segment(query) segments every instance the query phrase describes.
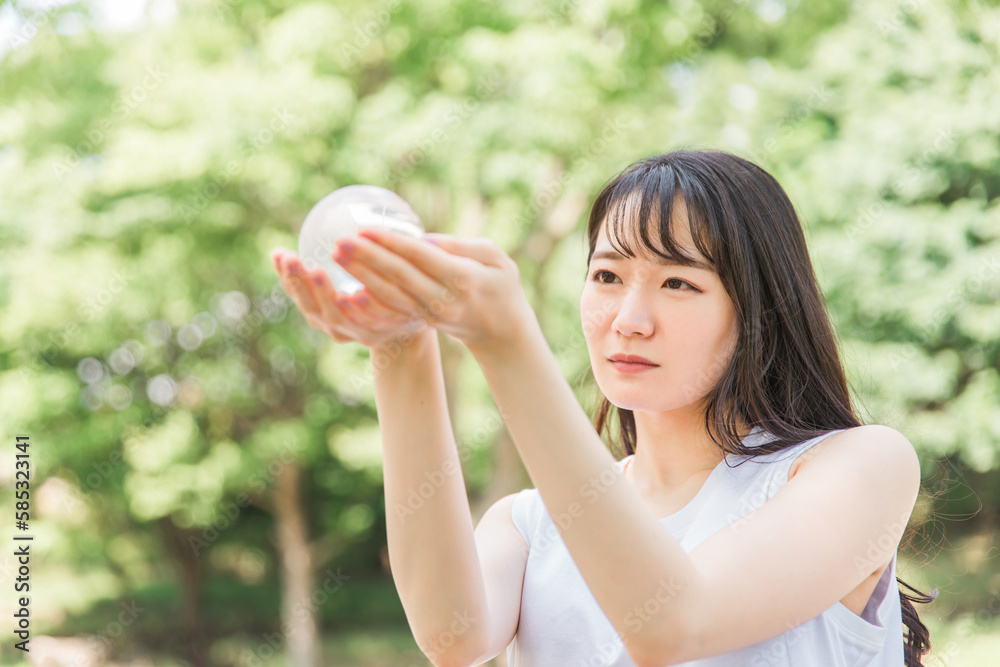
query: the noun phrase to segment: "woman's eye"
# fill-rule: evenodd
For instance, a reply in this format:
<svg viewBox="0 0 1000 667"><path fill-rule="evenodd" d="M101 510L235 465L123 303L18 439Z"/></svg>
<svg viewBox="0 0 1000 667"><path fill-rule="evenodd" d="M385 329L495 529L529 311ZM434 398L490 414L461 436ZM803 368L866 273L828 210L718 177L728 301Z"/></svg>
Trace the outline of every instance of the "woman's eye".
<svg viewBox="0 0 1000 667"><path fill-rule="evenodd" d="M672 290L682 290L699 291L699 290L683 280L676 278L669 278L663 283ZM608 281L602 279L604 275L610 276L615 279L615 274L606 270L597 270L592 274L591 278L596 282L603 284L608 284Z"/></svg>
<svg viewBox="0 0 1000 667"><path fill-rule="evenodd" d="M592 275L592 279L597 282L606 284L605 281L601 280L601 275L604 274L614 277L614 274L609 271L605 270L596 270Z"/></svg>
<svg viewBox="0 0 1000 667"><path fill-rule="evenodd" d="M664 284L671 286L671 289L674 289L676 284L678 290L682 286L686 286L686 288L696 291L698 290L685 281L675 278L669 278Z"/></svg>

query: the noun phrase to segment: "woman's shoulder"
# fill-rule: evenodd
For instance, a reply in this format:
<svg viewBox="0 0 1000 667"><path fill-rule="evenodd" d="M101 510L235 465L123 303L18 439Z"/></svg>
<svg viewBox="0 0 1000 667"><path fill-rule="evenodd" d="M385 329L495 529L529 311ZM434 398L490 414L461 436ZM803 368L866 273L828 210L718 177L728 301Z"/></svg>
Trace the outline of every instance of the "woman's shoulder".
<svg viewBox="0 0 1000 667"><path fill-rule="evenodd" d="M889 426L878 424L869 424L851 427L830 429L822 432L810 438L788 446L771 453L776 454L794 449L813 449L862 445L877 446L881 443L910 444L905 436L897 430ZM766 431L760 431L754 430L744 442L752 447L758 445L770 442L777 439L774 435Z"/></svg>
<svg viewBox="0 0 1000 667"><path fill-rule="evenodd" d="M855 451L862 454L873 453L877 450L886 449L895 449L904 450L913 448L908 439L898 430L890 426L879 424L869 424L847 428L835 429L806 441L799 446L812 445L809 449L815 451L830 450L834 449Z"/></svg>
<svg viewBox="0 0 1000 667"><path fill-rule="evenodd" d="M895 466L915 466L919 471L919 460L913 445L901 432L890 426L879 424L869 424L832 431L824 436L807 441L801 445L810 445L797 456L789 472L789 479L811 461L824 460L845 457L861 463L877 465L882 462Z"/></svg>

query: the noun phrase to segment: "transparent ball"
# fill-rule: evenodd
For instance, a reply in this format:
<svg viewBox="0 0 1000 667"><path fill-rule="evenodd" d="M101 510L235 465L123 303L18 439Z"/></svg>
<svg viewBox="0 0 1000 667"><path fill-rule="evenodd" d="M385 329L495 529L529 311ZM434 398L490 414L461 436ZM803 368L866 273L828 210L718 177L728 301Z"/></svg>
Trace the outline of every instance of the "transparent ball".
<svg viewBox="0 0 1000 667"><path fill-rule="evenodd" d="M422 222L406 201L398 195L384 188L368 185L351 185L336 190L319 201L308 214L299 233L298 250L301 261L308 271L320 267L326 272L337 291L348 295L363 289L364 285L332 259L335 240L345 236L356 236L361 228L377 228L417 237L424 233Z"/></svg>

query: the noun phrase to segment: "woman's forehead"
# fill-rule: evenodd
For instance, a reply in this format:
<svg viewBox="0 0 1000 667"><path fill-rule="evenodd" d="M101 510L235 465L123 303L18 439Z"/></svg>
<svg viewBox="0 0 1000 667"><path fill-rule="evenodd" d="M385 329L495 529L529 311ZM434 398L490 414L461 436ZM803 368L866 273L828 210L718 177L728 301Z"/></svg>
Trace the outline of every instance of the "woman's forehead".
<svg viewBox="0 0 1000 667"><path fill-rule="evenodd" d="M622 245L641 258L655 261L659 259L649 251L639 233L640 228L638 210L635 215L621 215L615 219L615 224L609 227L609 215L602 220L594 253L606 250L617 251ZM670 230L670 238L679 251L690 258L707 264L711 264L698 249L694 241L686 213L686 208L674 208ZM663 255L669 254L661 240L658 222L658 213L649 216L645 222L650 245ZM616 233L613 243L610 237L612 231Z"/></svg>

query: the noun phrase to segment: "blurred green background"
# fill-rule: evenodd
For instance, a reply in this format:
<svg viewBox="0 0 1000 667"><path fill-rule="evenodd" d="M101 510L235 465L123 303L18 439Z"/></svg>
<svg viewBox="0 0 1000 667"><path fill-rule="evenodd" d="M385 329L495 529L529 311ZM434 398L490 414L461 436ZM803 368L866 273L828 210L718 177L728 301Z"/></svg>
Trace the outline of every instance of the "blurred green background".
<svg viewBox="0 0 1000 667"><path fill-rule="evenodd" d="M286 297L268 258L275 245L293 249L307 210L338 186L370 182L406 197L431 231L492 238L519 262L526 290L555 354L588 411L596 404L577 308L586 268L585 217L600 186L634 159L684 146L723 148L760 163L783 183L800 213L863 422L888 424L904 433L921 453L925 485L900 552L899 576L940 598L917 609L932 631L931 665L981 666L1000 655L1000 10L996 2L736 0L454 0L347 2L259 0L0 1L0 471L3 517L13 516L15 435L32 436L32 662L55 665L289 665L284 622L293 617L314 619L322 665L406 666L428 664L412 640L388 570L379 436L367 349L338 344L311 328ZM530 485L477 366L454 340L441 338L451 412L475 521L500 496ZM13 636L15 558L7 547L0 559L3 596L0 663L21 664ZM310 595L306 611L292 603L296 594Z"/></svg>

